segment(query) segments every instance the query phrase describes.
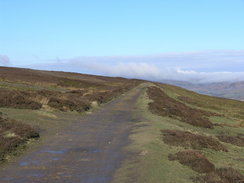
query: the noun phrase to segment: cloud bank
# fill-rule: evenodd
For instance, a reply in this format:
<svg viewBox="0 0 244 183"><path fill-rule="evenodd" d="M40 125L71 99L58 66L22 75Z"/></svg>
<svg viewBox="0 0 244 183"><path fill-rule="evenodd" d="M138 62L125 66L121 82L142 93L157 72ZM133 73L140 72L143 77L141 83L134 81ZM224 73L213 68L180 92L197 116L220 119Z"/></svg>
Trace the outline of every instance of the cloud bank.
<svg viewBox="0 0 244 183"><path fill-rule="evenodd" d="M244 50L223 50L221 51L207 51L183 53L166 53L158 55L144 56L118 57L80 57L69 59L57 59L48 64L43 64L28 66L32 68L51 70L59 70L84 73L93 74L122 77L143 79L156 81L167 80L176 80L203 83L210 82L233 81L239 81L244 80Z"/></svg>

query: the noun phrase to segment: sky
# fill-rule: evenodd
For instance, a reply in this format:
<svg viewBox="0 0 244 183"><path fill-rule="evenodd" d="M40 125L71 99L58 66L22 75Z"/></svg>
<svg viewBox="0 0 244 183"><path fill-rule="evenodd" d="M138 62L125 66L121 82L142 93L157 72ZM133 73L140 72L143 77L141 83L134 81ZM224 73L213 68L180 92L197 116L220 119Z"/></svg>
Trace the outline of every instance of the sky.
<svg viewBox="0 0 244 183"><path fill-rule="evenodd" d="M155 80L172 79L199 82L208 82L234 80L244 80L244 0L125 0L121 1L111 0L6 0L0 0L0 65L5 66L25 67L39 69L68 71L104 75Z"/></svg>

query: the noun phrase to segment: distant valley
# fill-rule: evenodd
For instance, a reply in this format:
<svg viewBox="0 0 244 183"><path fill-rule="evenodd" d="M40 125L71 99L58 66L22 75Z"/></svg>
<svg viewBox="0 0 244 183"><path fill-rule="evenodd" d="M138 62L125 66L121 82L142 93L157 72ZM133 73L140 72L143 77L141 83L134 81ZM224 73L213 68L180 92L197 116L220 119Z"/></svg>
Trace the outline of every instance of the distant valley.
<svg viewBox="0 0 244 183"><path fill-rule="evenodd" d="M225 98L234 99L244 101L244 81L234 82L221 82L211 83L197 84L189 82L180 81L170 80L165 80L161 82L174 85L179 86L186 89L191 90L198 93L203 94L220 97Z"/></svg>

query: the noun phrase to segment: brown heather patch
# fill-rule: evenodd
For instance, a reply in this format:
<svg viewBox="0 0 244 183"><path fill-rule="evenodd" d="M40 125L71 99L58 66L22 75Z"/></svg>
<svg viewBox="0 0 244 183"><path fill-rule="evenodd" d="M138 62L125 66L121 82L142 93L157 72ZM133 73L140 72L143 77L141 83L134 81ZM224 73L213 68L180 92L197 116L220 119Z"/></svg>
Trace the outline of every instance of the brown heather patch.
<svg viewBox="0 0 244 183"><path fill-rule="evenodd" d="M57 109L61 111L69 111L67 110L81 112L86 111L90 109L90 105L89 102L85 101L86 100L81 100L74 98L72 100L64 99L53 97L49 99L48 105L53 108Z"/></svg>
<svg viewBox="0 0 244 183"><path fill-rule="evenodd" d="M108 102L109 101L123 93L129 90L130 88L128 87L124 87L126 88L120 88L112 89L104 91L95 91L92 93L90 93L84 96L90 101L97 101L99 104Z"/></svg>
<svg viewBox="0 0 244 183"><path fill-rule="evenodd" d="M174 93L175 96L178 96L178 99L183 102L189 104L208 110L215 110L218 115L237 118L242 119L244 118L244 102L235 100L222 98L214 97L206 95L199 94L182 88L170 85L162 84L157 84L158 86L163 88L169 93Z"/></svg>
<svg viewBox="0 0 244 183"><path fill-rule="evenodd" d="M43 106L41 104L30 99L30 94L27 92L12 91L8 90L0 90L0 107L8 107L24 109L39 109Z"/></svg>
<svg viewBox="0 0 244 183"><path fill-rule="evenodd" d="M95 89L104 88L113 88L116 86L120 87L131 86L136 86L144 81L133 79L128 79L117 77L109 77L92 75L75 73L67 72L49 71L45 71L28 69L8 67L0 67L0 80L5 81L17 83L27 83L31 85L40 85L44 86L48 85L71 88L77 88L81 89L88 88L97 88Z"/></svg>
<svg viewBox="0 0 244 183"><path fill-rule="evenodd" d="M211 172L215 170L215 165L210 162L209 161L205 156L200 153L195 151L190 150L188 151L183 151L179 152L174 155L169 155L169 160L177 160L182 164L190 167L195 171L201 173L206 173Z"/></svg>
<svg viewBox="0 0 244 183"><path fill-rule="evenodd" d="M213 128L213 124L212 123L207 117L217 114L197 109L192 108L170 97L163 92L160 88L156 87L149 87L147 91L149 98L153 100L153 102L149 103L149 110L153 113L158 115L170 117L175 118L195 126L198 126L206 128Z"/></svg>
<svg viewBox="0 0 244 183"><path fill-rule="evenodd" d="M208 173L207 174L203 176L199 176L195 178L194 177L194 182L207 183L244 183L244 176L239 171L229 167L230 168L220 168L215 170L215 171Z"/></svg>
<svg viewBox="0 0 244 183"><path fill-rule="evenodd" d="M1 112L0 114L0 161L3 161L6 155L13 152L21 145L25 144L28 140L29 139L33 138L37 138L39 137L39 133L34 129L30 126L16 121L7 119Z"/></svg>
<svg viewBox="0 0 244 183"><path fill-rule="evenodd" d="M63 78L59 80L57 84L58 86L65 87L79 88L83 88L96 87L96 88L100 87L104 87L104 85L102 84L90 81L84 81L77 79L73 79Z"/></svg>
<svg viewBox="0 0 244 183"><path fill-rule="evenodd" d="M216 151L226 151L227 153L227 149L217 140L211 137L200 135L194 134L186 131L174 130L161 130L161 131L163 135L163 141L167 144L177 146L189 147L195 149L199 149L208 148L212 149Z"/></svg>
<svg viewBox="0 0 244 183"><path fill-rule="evenodd" d="M244 147L244 137L239 136L241 135L235 136L221 135L216 137L218 138L218 139L223 142L228 143L242 147Z"/></svg>
<svg viewBox="0 0 244 183"><path fill-rule="evenodd" d="M42 71L27 69L3 67L0 67L0 80L8 83L8 87L4 90L0 88L0 107L5 107L25 109L40 109L44 105L49 105L49 106L62 111L77 111L79 112L89 110L91 102L96 101L99 103L107 102L117 96L142 83L142 81L122 78L116 77L118 78L89 75L74 73L62 72Z"/></svg>
<svg viewBox="0 0 244 183"><path fill-rule="evenodd" d="M120 95L135 86L133 85L126 85L122 87L114 87L113 89L103 90L91 90L89 91L85 89L83 90L73 90L65 92L51 91L46 90L28 91L18 91L4 90L0 90L0 107L5 107L25 109L31 109L35 110L40 109L43 105L47 105L58 110L63 111L74 111L81 112L89 110L93 101L97 101L100 104L105 103Z"/></svg>
<svg viewBox="0 0 244 183"><path fill-rule="evenodd" d="M127 91L132 87L122 87L124 88L119 88L102 91L97 90L88 92L77 91L73 90L72 92L68 92L54 96L54 95L50 98L48 103L46 104L53 108L63 111L67 111L68 110L80 112L86 111L90 109L91 108L91 104L94 100L95 101L99 104L105 103L109 101Z"/></svg>

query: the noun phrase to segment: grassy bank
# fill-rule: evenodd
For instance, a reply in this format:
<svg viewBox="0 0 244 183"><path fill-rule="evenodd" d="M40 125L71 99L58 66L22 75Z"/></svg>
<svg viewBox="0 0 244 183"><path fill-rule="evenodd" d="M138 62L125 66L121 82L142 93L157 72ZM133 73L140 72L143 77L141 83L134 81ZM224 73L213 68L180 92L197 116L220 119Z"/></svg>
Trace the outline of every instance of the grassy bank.
<svg viewBox="0 0 244 183"><path fill-rule="evenodd" d="M167 85L159 85L157 86L171 98L163 101L150 99L148 93L148 88L137 102L138 112L137 116L143 116L135 125L135 127L130 136L131 144L125 150L135 155L128 158L117 172L114 178L114 183L131 182L153 183L192 182L209 182L213 181L232 182L238 182L239 180L232 180L244 173L244 165L243 161L244 153L244 147L239 144L239 146L230 141L223 142L219 136L224 136L239 137L243 142L243 127L239 125L243 115L242 110L244 104L238 101L220 99L212 97L196 94L180 88ZM203 125L199 126L188 122L183 111L183 118L177 111L179 104L183 110L188 112L190 107L196 115L199 113L200 117L195 119L205 118L213 125L211 129ZM189 138L185 135L181 136L178 144L170 144L170 139L165 139L164 130L176 132L183 132L183 134L192 134L194 138ZM211 148L208 143L212 144L205 137L212 139L225 148L227 150ZM154 110L150 110L150 104L153 102L160 102L156 105L161 105L161 110L157 114ZM193 166L195 162L211 162L204 165L213 167L211 168L200 166L201 170L195 171L199 169ZM172 100L174 100L173 104L169 106L162 102ZM204 111L214 115L204 115L194 110ZM191 102L180 99L184 97L189 97ZM208 177L214 177L215 181Z"/></svg>

